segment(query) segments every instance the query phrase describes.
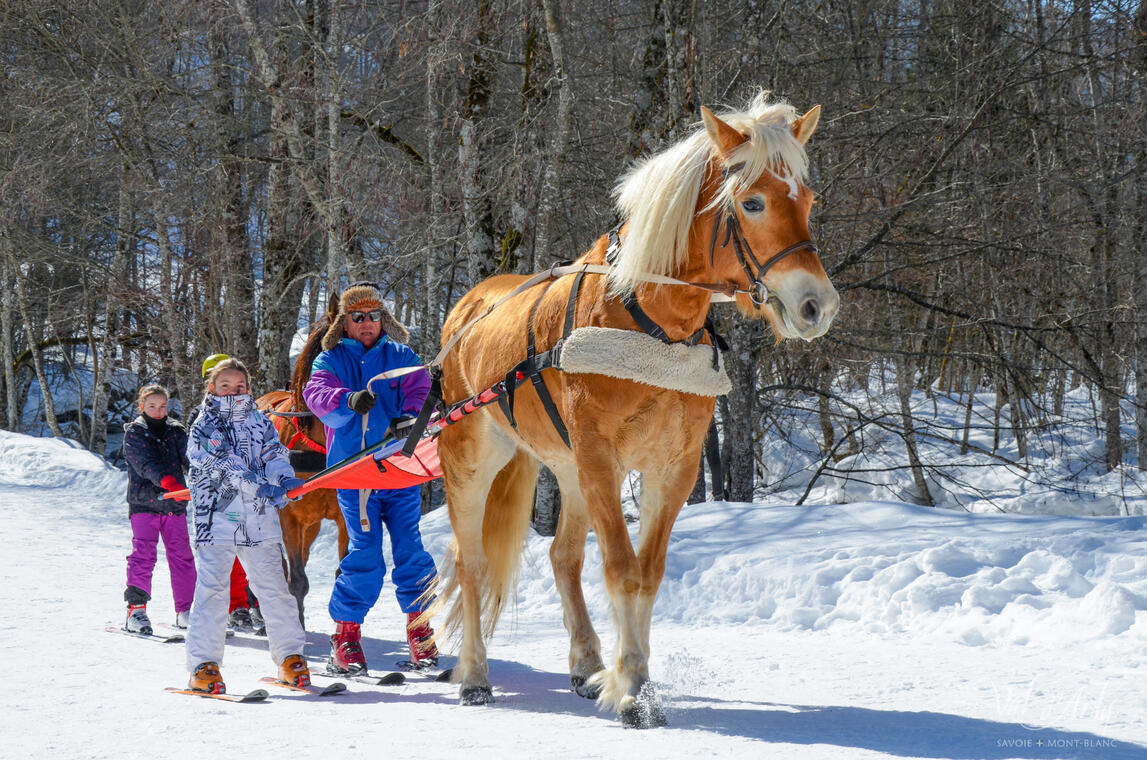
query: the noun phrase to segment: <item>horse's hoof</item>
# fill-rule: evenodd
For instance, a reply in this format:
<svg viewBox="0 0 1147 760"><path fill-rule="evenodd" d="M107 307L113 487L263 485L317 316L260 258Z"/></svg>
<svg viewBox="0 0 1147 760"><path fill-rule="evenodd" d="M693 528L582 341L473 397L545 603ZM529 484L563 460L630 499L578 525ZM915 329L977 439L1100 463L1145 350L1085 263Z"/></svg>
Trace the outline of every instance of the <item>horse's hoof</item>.
<svg viewBox="0 0 1147 760"><path fill-rule="evenodd" d="M461 689L460 696L460 704L469 706L490 704L495 701L493 697L492 688L488 686L469 686Z"/></svg>
<svg viewBox="0 0 1147 760"><path fill-rule="evenodd" d="M668 722L664 709L649 683L645 683L641 688L636 697L631 700L627 699L628 704L624 705L619 712L620 719L626 728L656 728L668 726Z"/></svg>
<svg viewBox="0 0 1147 760"><path fill-rule="evenodd" d="M641 729L666 727L668 723L664 710L660 705L652 705L636 703L628 708L624 709L619 713L622 724L628 728L636 728Z"/></svg>
<svg viewBox="0 0 1147 760"><path fill-rule="evenodd" d="M578 696L589 699L598 699L602 688L600 684L588 684L586 677L579 675L570 675L571 690L575 692Z"/></svg>

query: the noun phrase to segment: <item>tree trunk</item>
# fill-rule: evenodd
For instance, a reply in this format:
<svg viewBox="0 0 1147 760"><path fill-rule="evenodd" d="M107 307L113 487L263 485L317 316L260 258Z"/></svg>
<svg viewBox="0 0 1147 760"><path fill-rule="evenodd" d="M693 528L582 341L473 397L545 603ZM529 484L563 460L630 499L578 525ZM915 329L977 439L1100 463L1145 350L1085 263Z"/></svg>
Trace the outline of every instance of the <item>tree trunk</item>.
<svg viewBox="0 0 1147 760"><path fill-rule="evenodd" d="M31 355L35 372L41 393L45 418L50 430L55 437L64 437L63 433L59 426L55 412L54 403L43 365L42 354L35 336L35 332L27 297L25 278L18 264L9 258L11 270L14 272L16 297L25 332L26 339Z"/></svg>
<svg viewBox="0 0 1147 760"><path fill-rule="evenodd" d="M915 368L913 362L906 356L897 358L897 395L899 403L902 431L915 490L915 500L917 504L934 507L934 502L927 485L922 464L919 457L915 432L915 427L911 410L911 395L914 385Z"/></svg>
<svg viewBox="0 0 1147 760"><path fill-rule="evenodd" d="M1142 266L1136 266L1134 270L1132 290L1138 316L1136 325L1134 350L1136 391L1135 410L1137 457L1139 470L1147 470L1147 325L1144 321L1147 317L1147 277ZM1144 241L1147 234L1147 184L1140 180L1136 182L1132 239L1134 248L1132 255L1134 261L1142 261L1145 252ZM1142 82L1147 73L1147 2L1140 0L1135 16L1133 27L1136 54L1133 59L1136 80ZM1141 139L1137 141L1136 164L1141 167L1147 162L1147 144ZM1138 100L1138 117L1134 120L1141 126L1147 122L1147 100L1141 96Z"/></svg>
<svg viewBox="0 0 1147 760"><path fill-rule="evenodd" d="M493 215L486 185L486 170L483 160L485 129L494 77L487 47L493 22L491 0L478 0L478 27L473 54L470 60L466 99L463 109L459 141L459 160L460 186L467 255L467 269L471 287L495 273L497 264L495 248Z"/></svg>
<svg viewBox="0 0 1147 760"><path fill-rule="evenodd" d="M13 340L14 328L12 316L15 303L15 274L7 250L10 244L4 233L3 244L4 250L0 252L0 359L5 367L3 372L6 395L7 429L13 432L20 432L21 424L21 412L14 365L15 353Z"/></svg>
<svg viewBox="0 0 1147 760"><path fill-rule="evenodd" d="M665 134L676 136L697 117L699 111L696 100L695 65L695 39L694 34L697 4L694 0L661 0L662 22L665 40L665 49L667 65L666 76L666 88L668 99L667 115L669 120Z"/></svg>
<svg viewBox="0 0 1147 760"><path fill-rule="evenodd" d="M153 217L156 221L156 242L160 256L160 284L162 296L161 312L163 316L165 331L169 337L167 358L170 363L170 393L180 399L192 397L198 389L198 378L200 361L193 357L187 361L186 332L183 320L176 308L177 298L177 289L173 282L173 261L175 257L168 230L159 220L164 219L166 215L160 205L160 193L152 192ZM121 267L131 260L125 251Z"/></svg>
<svg viewBox="0 0 1147 760"><path fill-rule="evenodd" d="M663 104L660 95L660 84L665 76L666 62L664 30L655 23L648 25L649 30L641 63L641 74L636 86L633 111L630 116L627 158L633 159L655 150L659 144L661 136L654 125L656 116ZM654 22L661 17L661 0L654 0L652 14Z"/></svg>
<svg viewBox="0 0 1147 760"><path fill-rule="evenodd" d="M534 261L536 267L548 266L552 257L550 245L553 227L555 209L559 206L560 179L563 174L569 138L573 124L573 94L571 77L566 65L559 0L542 0L548 41L553 63L553 77L558 83L558 108L557 121L547 160L539 205ZM560 259L565 258L559 253L555 258Z"/></svg>
<svg viewBox="0 0 1147 760"><path fill-rule="evenodd" d="M232 77L228 51L222 28L216 26L211 35L214 111L216 122L216 207L219 213L219 222L214 232L212 264L216 269L215 281L219 284L222 307L219 317L223 324L218 326L223 335L227 352L239 355L248 363L254 363L257 357L249 353L257 342L257 323L254 300L254 279L247 226L249 222L243 186L244 173L241 152L242 140L234 94L235 85Z"/></svg>
<svg viewBox="0 0 1147 760"><path fill-rule="evenodd" d="M818 400L818 417L823 439L823 450L826 454L832 451L835 445L835 432L831 413L830 400L832 378L832 365L826 360L819 363L818 374L820 378Z"/></svg>
<svg viewBox="0 0 1147 760"><path fill-rule="evenodd" d="M560 514L560 492L556 479L550 470L544 466L540 468L536 491L534 513L532 522L535 530L540 536L555 536Z"/></svg>
<svg viewBox="0 0 1147 760"><path fill-rule="evenodd" d="M107 412L115 361L116 345L114 339L119 305L110 288L105 294L99 348L96 356L93 377L92 418L91 435L88 444L89 450L102 456L106 454L107 438ZM123 277L131 246L132 232L135 228L135 216L131 194L128 187L130 173L125 166L121 172L118 209L116 222L117 234L111 272L113 278ZM155 215L156 228L162 227L161 216Z"/></svg>
<svg viewBox="0 0 1147 760"><path fill-rule="evenodd" d="M300 248L307 244L303 239L293 243L291 212L293 196L290 183L289 154L285 134L277 131L271 133L269 143L269 166L267 184L265 248L263 254L262 319L258 348L258 384L261 391L288 388L292 369L289 359L291 343L295 332L304 285L303 267ZM282 60L286 34L276 29L273 46L278 60ZM280 99L274 99L271 104L272 111L285 107ZM282 120L281 116L272 114L272 122Z"/></svg>
<svg viewBox="0 0 1147 760"><path fill-rule="evenodd" d="M272 128L282 133L285 139L295 172L293 176L298 179L306 193L308 201L321 218L324 228L330 238L330 232L340 227L341 217L333 212L327 195L335 189L329 188L324 193L324 184L314 166L315 162L310 154L309 145L306 134L290 109L290 100L283 95L283 84L278 67L270 57L264 44L248 0L234 0L244 28L247 33L258 77L268 90L272 104L278 103L280 107L272 109ZM338 260L334 279L330 277L332 258L329 247L327 262L328 286L337 289L342 265L341 251L342 241L341 235L335 243L339 247L333 258ZM327 146L337 144L328 139ZM330 177L329 167L326 177L329 183Z"/></svg>
<svg viewBox="0 0 1147 760"><path fill-rule="evenodd" d="M754 430L758 416L756 405L756 368L763 336L761 323L756 320L745 320L738 315L731 318L727 332L730 349L724 356L732 387L728 397L728 415L724 415L724 439L721 445L726 457L726 498L731 501L747 502L753 500L755 455Z"/></svg>
<svg viewBox="0 0 1147 760"><path fill-rule="evenodd" d="M338 0L332 0L327 5L329 15L326 44L327 57L324 72L326 85L324 94L327 110L327 206L326 221L327 253L326 272L329 293L340 289L340 276L346 264L346 212L342 197L342 158L340 140L342 81L340 66L342 41L340 8L341 4Z"/></svg>
<svg viewBox="0 0 1147 760"><path fill-rule="evenodd" d="M431 0L427 13L430 37L427 43L426 86L426 130L427 138L426 167L429 190L429 222L426 236L427 244L424 250L422 311L420 320L421 334L420 354L427 361L438 352L441 321L441 307L442 287L439 264L443 242L447 239L446 224L446 204L444 196L442 162L446 143L439 100L444 90L439 84L440 72L445 68L440 57L444 55L443 45L437 38L443 17L441 0Z"/></svg>
<svg viewBox="0 0 1147 760"><path fill-rule="evenodd" d="M721 462L720 445L719 436L716 424L715 414L707 431L702 458L699 464L698 477L687 503L699 503L707 500L705 469L708 465L713 490L712 495L713 500L718 501L724 499L724 479Z"/></svg>

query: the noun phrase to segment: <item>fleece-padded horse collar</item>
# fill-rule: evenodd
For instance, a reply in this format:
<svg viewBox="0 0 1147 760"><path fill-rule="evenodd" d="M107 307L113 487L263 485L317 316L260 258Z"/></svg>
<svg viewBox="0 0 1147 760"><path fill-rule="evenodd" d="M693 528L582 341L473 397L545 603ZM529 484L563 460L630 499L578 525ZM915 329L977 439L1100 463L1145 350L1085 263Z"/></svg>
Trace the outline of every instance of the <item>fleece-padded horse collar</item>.
<svg viewBox="0 0 1147 760"><path fill-rule="evenodd" d="M648 385L697 395L714 397L727 394L731 389L731 383L721 360L714 369L714 349L708 345L667 344L651 336L635 331L601 327L581 327L573 330L562 342L555 366L564 372L597 374L644 383Z"/></svg>

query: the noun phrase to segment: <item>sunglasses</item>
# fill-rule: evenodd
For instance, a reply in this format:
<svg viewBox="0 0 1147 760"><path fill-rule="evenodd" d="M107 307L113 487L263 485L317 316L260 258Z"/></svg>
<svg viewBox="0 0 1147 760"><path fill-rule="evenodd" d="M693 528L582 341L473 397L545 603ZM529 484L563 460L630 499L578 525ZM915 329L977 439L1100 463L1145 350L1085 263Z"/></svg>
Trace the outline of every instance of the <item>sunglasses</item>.
<svg viewBox="0 0 1147 760"><path fill-rule="evenodd" d="M349 317L353 323L358 324L364 322L368 317L371 322L378 322L381 320L382 312L379 308L368 312L353 311L349 312Z"/></svg>

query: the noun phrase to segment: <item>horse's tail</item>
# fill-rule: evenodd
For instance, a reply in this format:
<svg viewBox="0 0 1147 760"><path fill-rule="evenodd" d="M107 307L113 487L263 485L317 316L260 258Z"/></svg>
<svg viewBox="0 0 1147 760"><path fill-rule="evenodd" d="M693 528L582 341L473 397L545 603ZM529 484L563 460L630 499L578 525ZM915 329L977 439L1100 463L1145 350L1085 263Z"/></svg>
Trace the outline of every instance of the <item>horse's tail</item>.
<svg viewBox="0 0 1147 760"><path fill-rule="evenodd" d="M538 470L537 461L520 449L495 478L487 497L483 523L483 545L487 560L487 574L488 582L482 604L483 632L486 636L492 634L505 603L515 596L520 559L535 499Z"/></svg>
<svg viewBox="0 0 1147 760"><path fill-rule="evenodd" d="M521 554L534 502L539 464L528 454L520 449L496 476L488 493L484 512L482 538L485 560L485 576L479 580L483 637L488 637L493 633L505 604L515 596ZM435 616L453 600L453 604L440 628L442 637L451 637L459 630L463 619L462 599L455 593L459 590L457 560L458 548L455 541L433 587L425 596L436 595L436 600L427 613L426 618Z"/></svg>

